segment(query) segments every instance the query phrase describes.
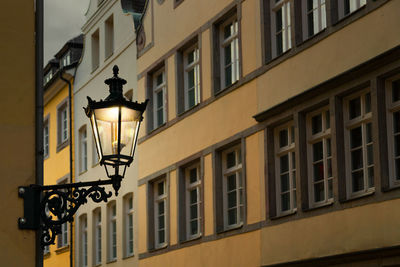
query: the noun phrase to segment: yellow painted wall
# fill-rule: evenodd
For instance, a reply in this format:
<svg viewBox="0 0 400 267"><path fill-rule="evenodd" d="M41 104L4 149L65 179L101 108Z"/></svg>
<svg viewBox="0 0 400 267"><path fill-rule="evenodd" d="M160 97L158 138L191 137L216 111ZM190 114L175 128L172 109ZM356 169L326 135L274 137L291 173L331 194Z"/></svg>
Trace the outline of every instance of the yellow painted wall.
<svg viewBox="0 0 400 267"><path fill-rule="evenodd" d="M273 264L288 261L328 256L338 254L384 247L400 245L400 215L399 211L400 199L388 201L343 210L335 212L282 224L262 229L262 237L261 252L262 258L261 265Z"/></svg>
<svg viewBox="0 0 400 267"><path fill-rule="evenodd" d="M310 88L366 61L400 44L400 36L399 32L400 24L399 14L400 6L400 1L390 1L378 9L343 28L313 46L312 49L307 49L290 59L273 68L257 79L257 95L258 111L260 112L280 103Z"/></svg>
<svg viewBox="0 0 400 267"><path fill-rule="evenodd" d="M35 183L35 70L34 1L24 0L22 1L0 1L0 8L3 12L0 16L0 34L2 38L0 45L0 91L3 95L0 99L0 152L0 168L1 172L0 187L2 191L0 195L0 212L2 216L0 224L0 266L18 266L31 267L35 266L35 232L31 230L19 230L17 222L18 218L23 216L23 200L18 197L18 186L27 185Z"/></svg>
<svg viewBox="0 0 400 267"><path fill-rule="evenodd" d="M254 267L259 266L260 250L254 248L259 248L260 244L260 235L259 231L252 232L235 236L221 239L214 241L202 243L198 245L191 246L184 249L177 250L155 257L146 258L140 261L140 266L143 267L157 266L172 267L182 266L199 267L212 266L225 267Z"/></svg>
<svg viewBox="0 0 400 267"><path fill-rule="evenodd" d="M57 152L57 106L66 99L68 99L68 86L65 82L59 89L58 93L53 96L44 107L44 120L47 116L49 120L49 154L48 158L44 160L44 184L47 185L57 184L58 180L66 175L69 175L70 169L70 157L69 144ZM54 266L61 267L63 266L68 267L70 266L70 251L69 247L57 248L57 237L54 245L50 245L50 253L44 256L44 267L50 267ZM70 240L70 226L68 226L68 240ZM50 88L46 91L48 93L54 88ZM73 79L71 79L71 83L73 84ZM69 177L67 182L70 182Z"/></svg>

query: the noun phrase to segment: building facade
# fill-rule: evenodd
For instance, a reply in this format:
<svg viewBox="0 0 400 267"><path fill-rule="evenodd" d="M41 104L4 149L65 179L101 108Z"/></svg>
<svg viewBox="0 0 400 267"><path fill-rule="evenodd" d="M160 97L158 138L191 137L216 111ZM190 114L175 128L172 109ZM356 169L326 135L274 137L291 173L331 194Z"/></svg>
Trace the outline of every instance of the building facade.
<svg viewBox="0 0 400 267"><path fill-rule="evenodd" d="M136 37L134 29L134 11L129 8L123 10L124 1L115 0L103 1L91 0L86 15L86 21L82 28L85 37L83 56L76 75L74 90L74 133L76 142L74 147L75 155L75 172L77 182L101 180L108 179L104 167L100 166L89 120L84 113L82 108L87 106L87 95L97 101L104 99L109 95L109 89L103 80L112 77L113 65L119 65L119 76L126 79L127 83L124 87L124 96L131 100L137 98L136 65ZM106 191L112 192L112 196L107 203L96 203L90 200L77 211L75 218L76 223L74 257L75 266L113 266L137 266L137 229L136 214L137 206L135 201L136 195L137 170L136 159L126 173L117 196L111 186L107 186Z"/></svg>
<svg viewBox="0 0 400 267"><path fill-rule="evenodd" d="M43 100L44 104L43 131L44 165L44 185L50 185L72 183L74 180L71 162L74 161L72 149L74 140L72 133L73 121L71 112L73 109L73 99L72 95L73 89L74 77L78 63L81 57L83 42L83 36L81 35L68 41L59 51L52 60L50 60L44 69L44 93ZM66 223L61 225L61 232L56 238L55 245L46 246L44 250L44 266L63 266L67 267L71 266L71 249L73 242L71 233L73 232L73 223Z"/></svg>
<svg viewBox="0 0 400 267"><path fill-rule="evenodd" d="M148 0L137 31L138 101L150 100L138 144L138 248L139 266L308 266L312 265L363 266L387 266L399 264L400 216L398 210L399 182L400 68L399 1L375 0L326 1L260 0L231 1Z"/></svg>
<svg viewBox="0 0 400 267"><path fill-rule="evenodd" d="M19 2L12 2L4 1L0 3L0 7L2 11L0 27L0 32L3 37L0 52L1 63L0 68L0 90L3 95L0 100L0 144L3 152L1 156L0 167L2 174L0 185L2 192L0 199L0 209L2 216L0 227L1 234L0 243L1 250L0 254L2 266L19 266L34 267L38 260L36 249L36 231L18 229L18 218L24 217L24 208L23 201L18 194L18 187L40 182L42 178L38 169L41 163L37 148L40 146L34 136L42 130L35 127L36 118L41 117L38 105L35 99L40 87L34 82L42 75L37 74L35 67L41 60L37 52L41 48L40 34L35 33L35 20L38 16L35 12L35 5L34 1L27 0Z"/></svg>

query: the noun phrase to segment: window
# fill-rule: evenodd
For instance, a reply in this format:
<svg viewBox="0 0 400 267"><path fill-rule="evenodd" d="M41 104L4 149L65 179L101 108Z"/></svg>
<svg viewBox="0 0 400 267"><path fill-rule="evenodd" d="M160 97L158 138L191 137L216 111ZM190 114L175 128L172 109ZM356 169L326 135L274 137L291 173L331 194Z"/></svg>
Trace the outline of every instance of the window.
<svg viewBox="0 0 400 267"><path fill-rule="evenodd" d="M112 55L114 51L114 26L113 15L111 15L105 22L105 57L106 59Z"/></svg>
<svg viewBox="0 0 400 267"><path fill-rule="evenodd" d="M272 57L278 56L291 49L292 45L293 32L291 20L292 12L292 0L271 0L271 4L272 14L271 19L272 31Z"/></svg>
<svg viewBox="0 0 400 267"><path fill-rule="evenodd" d="M306 0L308 1L303 0L302 5L303 3L303 10L305 10L304 14L306 14L306 21L305 34L304 39L305 39L314 35L326 28L326 0Z"/></svg>
<svg viewBox="0 0 400 267"><path fill-rule="evenodd" d="M224 197L223 201L224 207L224 220L226 229L237 226L243 223L244 213L244 191L242 172L242 164L241 149L239 144L233 148L223 151L222 155L223 185L223 193Z"/></svg>
<svg viewBox="0 0 400 267"><path fill-rule="evenodd" d="M57 141L58 145L57 150L59 150L64 147L69 143L67 143L69 136L69 130L68 123L69 125L68 111L68 99L66 99L61 102L57 108Z"/></svg>
<svg viewBox="0 0 400 267"><path fill-rule="evenodd" d="M343 0L343 8L344 15L347 15L355 11L365 5L366 5L366 0ZM342 2L341 0L339 3Z"/></svg>
<svg viewBox="0 0 400 267"><path fill-rule="evenodd" d="M239 52L238 29L238 22L236 16L234 16L220 25L219 32L220 45L221 65L221 89L228 87L234 83L239 80Z"/></svg>
<svg viewBox="0 0 400 267"><path fill-rule="evenodd" d="M389 161L391 182L391 186L395 186L400 185L400 80L396 80L392 82L389 88L387 96L388 110L387 120L388 130L388 139Z"/></svg>
<svg viewBox="0 0 400 267"><path fill-rule="evenodd" d="M196 44L188 49L183 53L184 69L184 100L185 110L187 110L198 104L200 101L200 81L199 58L199 50Z"/></svg>
<svg viewBox="0 0 400 267"><path fill-rule="evenodd" d="M87 217L86 215L82 215L80 219L80 234L81 242L80 246L81 250L81 262L80 266L85 267L89 266L88 265L88 243L87 224Z"/></svg>
<svg viewBox="0 0 400 267"><path fill-rule="evenodd" d="M98 29L91 35L91 39L92 57L92 71L96 70L99 66L99 56L100 58L99 51L99 31Z"/></svg>
<svg viewBox="0 0 400 267"><path fill-rule="evenodd" d="M372 124L371 99L371 95L369 91L363 91L363 92L352 95L345 99L345 127L346 131L345 136L346 162L348 197L365 193L374 190L374 170L373 147Z"/></svg>
<svg viewBox="0 0 400 267"><path fill-rule="evenodd" d="M309 186L310 198L311 206L316 206L333 201L333 186L332 163L331 140L330 114L329 109L326 107L311 113L307 115L307 143L308 164Z"/></svg>
<svg viewBox="0 0 400 267"><path fill-rule="evenodd" d="M153 106L154 122L153 129L155 129L159 127L165 123L166 121L166 92L165 73L164 68L163 68L153 74L152 78L153 90L152 94L153 98Z"/></svg>
<svg viewBox="0 0 400 267"><path fill-rule="evenodd" d="M125 238L125 257L128 257L134 255L134 238L133 233L134 235L133 228L133 196L134 195L130 194L126 196L125 195L124 201L125 221L124 220L125 230L124 236Z"/></svg>
<svg viewBox="0 0 400 267"><path fill-rule="evenodd" d="M79 131L79 159L80 173L87 171L87 135L86 126L85 124Z"/></svg>
<svg viewBox="0 0 400 267"><path fill-rule="evenodd" d="M62 224L61 225L61 233L57 235L57 247L60 248L64 247L68 245L68 223L64 223Z"/></svg>
<svg viewBox="0 0 400 267"><path fill-rule="evenodd" d="M296 189L296 170L295 147L295 132L293 122L290 122L286 124L276 128L274 133L275 137L275 155L276 191L278 216L292 213L297 210Z"/></svg>
<svg viewBox="0 0 400 267"><path fill-rule="evenodd" d="M109 261L113 261L116 260L117 256L117 245L116 241L117 237L116 220L116 205L115 201L109 204L108 209L108 231L109 235L108 242L108 257Z"/></svg>
<svg viewBox="0 0 400 267"><path fill-rule="evenodd" d="M155 247L160 248L166 245L166 235L167 231L166 224L167 220L166 217L166 207L167 193L166 180L165 178L161 180L154 183L154 201L155 235Z"/></svg>
<svg viewBox="0 0 400 267"><path fill-rule="evenodd" d="M125 94L124 93L125 98L129 100L129 101L133 101L133 89L128 90Z"/></svg>
<svg viewBox="0 0 400 267"><path fill-rule="evenodd" d="M187 216L186 221L186 227L187 239L191 239L196 237L200 235L201 225L201 214L200 210L201 198L201 186L200 171L200 167L199 163L197 163L191 166L190 166L185 169L186 198L186 212Z"/></svg>
<svg viewBox="0 0 400 267"><path fill-rule="evenodd" d="M102 252L102 234L101 215L101 210L102 209L98 208L93 212L93 227L94 247L94 261L95 265L97 265L101 264Z"/></svg>
<svg viewBox="0 0 400 267"><path fill-rule="evenodd" d="M71 64L71 52L69 51L61 58L60 62L61 67L63 67L67 66Z"/></svg>
<svg viewBox="0 0 400 267"><path fill-rule="evenodd" d="M43 251L43 255L49 254L50 252L49 245L45 245L47 246L44 246Z"/></svg>
<svg viewBox="0 0 400 267"><path fill-rule="evenodd" d="M53 75L53 72L50 68L49 72L46 73L44 77L44 85L45 85L52 79Z"/></svg>
<svg viewBox="0 0 400 267"><path fill-rule="evenodd" d="M43 137L44 141L43 142L44 156L45 160L49 155L49 117L47 116L44 121L43 126L44 124L43 131Z"/></svg>

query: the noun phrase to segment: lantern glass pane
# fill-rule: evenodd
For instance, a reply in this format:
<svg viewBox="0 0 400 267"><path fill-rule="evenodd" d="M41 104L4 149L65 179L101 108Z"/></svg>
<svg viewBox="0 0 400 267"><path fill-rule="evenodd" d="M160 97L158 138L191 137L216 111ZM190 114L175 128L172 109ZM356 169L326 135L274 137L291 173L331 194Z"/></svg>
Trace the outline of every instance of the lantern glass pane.
<svg viewBox="0 0 400 267"><path fill-rule="evenodd" d="M102 154L101 145L100 143L98 129L96 125L96 121L94 113L92 113L91 119L91 123L93 134L95 140L97 153L98 153L99 159L100 161L102 158Z"/></svg>
<svg viewBox="0 0 400 267"><path fill-rule="evenodd" d="M119 107L111 107L107 108L95 109L95 116L97 123L98 133L102 150L104 156L109 155L114 155L118 153L117 149L118 143L118 125Z"/></svg>
<svg viewBox="0 0 400 267"><path fill-rule="evenodd" d="M137 128L141 115L138 111L131 109L123 107L122 106L121 113L121 154L128 156L132 156L132 152L136 134L138 129ZM124 159L120 160L124 161Z"/></svg>

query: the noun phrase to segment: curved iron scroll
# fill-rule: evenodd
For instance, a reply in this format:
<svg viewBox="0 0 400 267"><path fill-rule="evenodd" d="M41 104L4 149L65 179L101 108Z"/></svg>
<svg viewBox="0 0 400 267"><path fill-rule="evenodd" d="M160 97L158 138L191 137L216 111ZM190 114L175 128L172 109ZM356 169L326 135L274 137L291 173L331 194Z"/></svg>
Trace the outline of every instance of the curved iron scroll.
<svg viewBox="0 0 400 267"><path fill-rule="evenodd" d="M94 202L99 203L103 201L107 202L108 198L112 196L111 192L106 193L105 188L97 185L94 185L89 188L79 188L55 189L44 193L41 203L41 209L42 228L43 232L41 238L41 243L42 247L52 244L55 244L55 237L61 233L61 224L68 222L72 222L75 214L79 207L87 202L87 198L90 197Z"/></svg>

